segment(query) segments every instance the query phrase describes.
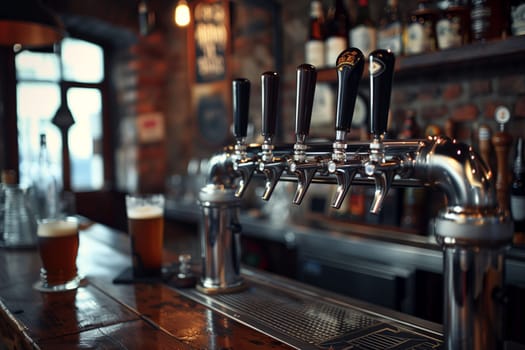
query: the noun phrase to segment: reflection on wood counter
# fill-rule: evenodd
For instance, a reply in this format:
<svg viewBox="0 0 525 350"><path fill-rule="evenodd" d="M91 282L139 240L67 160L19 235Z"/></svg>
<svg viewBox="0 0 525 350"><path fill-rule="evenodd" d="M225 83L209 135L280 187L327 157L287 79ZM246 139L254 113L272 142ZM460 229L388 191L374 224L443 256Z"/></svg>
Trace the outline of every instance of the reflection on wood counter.
<svg viewBox="0 0 525 350"><path fill-rule="evenodd" d="M36 250L0 250L0 345L4 344L9 349L28 349L32 348L51 349L63 348L176 349L290 349L278 341L226 317L182 296L170 287L160 284L112 284L112 279L130 264L128 241L125 235L115 233L100 225L94 225L80 233L80 247L78 265L80 272L87 277L87 284L75 291L62 293L42 293L34 290L32 286L39 276L40 260ZM175 256L166 250L164 258L166 262L175 262Z"/></svg>
<svg viewBox="0 0 525 350"><path fill-rule="evenodd" d="M86 276L86 283L76 291L61 293L41 293L31 287L38 278L40 262L37 250L0 250L0 277L3 282L0 286L0 345L4 344L9 349L105 348L134 349L166 348L171 349L341 349L351 347L371 346L375 349L404 349L420 347L439 349L442 344L441 326L336 294L258 270L242 269L249 288L241 292L215 295L205 295L193 288L179 289L160 283L113 284L113 279L131 264L129 237L95 223L81 232L78 265L81 274ZM164 260L167 265L176 261L176 255L165 249Z"/></svg>
<svg viewBox="0 0 525 350"><path fill-rule="evenodd" d="M336 294L258 270L242 269L248 288L242 292L207 296L193 288L177 289L167 284L159 283L113 284L114 278L130 265L130 243L127 236L95 223L81 232L78 265L80 274L86 277L86 283L77 290L63 293L40 293L32 287L39 275L40 261L36 250L0 250L0 344L10 349L104 348L133 349L165 348L170 349L341 349L351 347L371 346L375 349L411 349L419 346L435 349L442 348L441 326ZM167 249L163 252L165 264L173 264L177 256Z"/></svg>

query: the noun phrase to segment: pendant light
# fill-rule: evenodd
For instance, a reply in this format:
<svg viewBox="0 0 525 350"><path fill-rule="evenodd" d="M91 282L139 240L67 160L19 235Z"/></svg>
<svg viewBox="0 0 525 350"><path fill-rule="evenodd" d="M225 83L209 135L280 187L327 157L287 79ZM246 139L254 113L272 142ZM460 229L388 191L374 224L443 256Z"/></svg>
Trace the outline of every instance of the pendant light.
<svg viewBox="0 0 525 350"><path fill-rule="evenodd" d="M174 16L174 20L177 25L183 27L187 26L190 22L191 18L190 14L190 10L188 4L186 0L179 0L175 9Z"/></svg>
<svg viewBox="0 0 525 350"><path fill-rule="evenodd" d="M65 33L64 25L56 14L42 4L40 0L17 0L13 1L5 0L0 0L0 45L6 46L21 45L24 47L38 47L51 45L59 41L64 37Z"/></svg>

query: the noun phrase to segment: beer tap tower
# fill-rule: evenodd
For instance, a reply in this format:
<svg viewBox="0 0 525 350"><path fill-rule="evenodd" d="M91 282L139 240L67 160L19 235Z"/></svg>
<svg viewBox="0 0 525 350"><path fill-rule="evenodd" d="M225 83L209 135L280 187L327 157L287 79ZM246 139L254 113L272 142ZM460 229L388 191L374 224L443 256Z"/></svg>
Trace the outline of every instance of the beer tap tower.
<svg viewBox="0 0 525 350"><path fill-rule="evenodd" d="M264 140L262 145L245 145L248 112L249 82L243 79L233 81L233 100L236 144L211 158L208 183L198 195L202 211L201 234L203 265L202 277L198 287L203 293L221 293L237 291L245 286L240 271L240 239L241 229L238 219L241 198L252 176L263 176L266 182L262 199L269 200L278 181L297 181L297 190L292 200L293 204L300 204L311 182L337 184L337 189L331 205L335 208L340 207L352 184L375 186L375 195L370 211L378 214L390 186L431 186L443 191L447 197L447 204L435 219L434 234L443 248L444 306L444 336L446 349L497 349L502 340L502 302L497 298L503 294L504 263L504 251L512 239L513 225L508 213L498 207L492 173L471 147L445 137L411 140L385 140L391 86L395 59L391 51L377 50L370 54L368 62L371 93L370 104L370 128L372 135L370 142L347 142L346 135L350 129L357 90L365 65L365 58L358 49L352 48L342 52L337 59L338 96L334 143L307 143L317 73L313 66L304 64L297 68L296 141L294 145L274 145L279 77L275 72L262 73L262 133Z"/></svg>

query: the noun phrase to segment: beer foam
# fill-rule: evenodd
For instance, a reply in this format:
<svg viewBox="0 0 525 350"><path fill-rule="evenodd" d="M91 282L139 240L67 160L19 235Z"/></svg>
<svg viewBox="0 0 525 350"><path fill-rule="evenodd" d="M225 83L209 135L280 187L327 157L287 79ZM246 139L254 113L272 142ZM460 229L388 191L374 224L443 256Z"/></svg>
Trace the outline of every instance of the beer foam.
<svg viewBox="0 0 525 350"><path fill-rule="evenodd" d="M127 209L127 214L128 218L133 219L147 219L151 218L162 217L163 213L163 208L157 206L153 206L147 205L146 206L136 207Z"/></svg>
<svg viewBox="0 0 525 350"><path fill-rule="evenodd" d="M78 226L77 222L71 221L60 220L56 221L52 221L41 223L38 226L37 235L41 237L59 237L78 234L77 233Z"/></svg>

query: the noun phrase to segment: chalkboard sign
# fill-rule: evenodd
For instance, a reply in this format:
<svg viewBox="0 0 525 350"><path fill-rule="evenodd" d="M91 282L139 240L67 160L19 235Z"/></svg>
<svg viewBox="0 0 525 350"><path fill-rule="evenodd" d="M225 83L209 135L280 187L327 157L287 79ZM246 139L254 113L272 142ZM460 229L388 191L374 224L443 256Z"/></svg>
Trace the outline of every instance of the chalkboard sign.
<svg viewBox="0 0 525 350"><path fill-rule="evenodd" d="M228 110L223 93L219 92L214 94L200 96L197 106L198 124L201 136L207 143L216 147L225 144L229 129L229 125Z"/></svg>
<svg viewBox="0 0 525 350"><path fill-rule="evenodd" d="M202 83L220 81L226 79L226 56L228 40L228 33L227 22L228 14L223 1L215 2L199 2L194 8L194 33L195 49L196 83Z"/></svg>

